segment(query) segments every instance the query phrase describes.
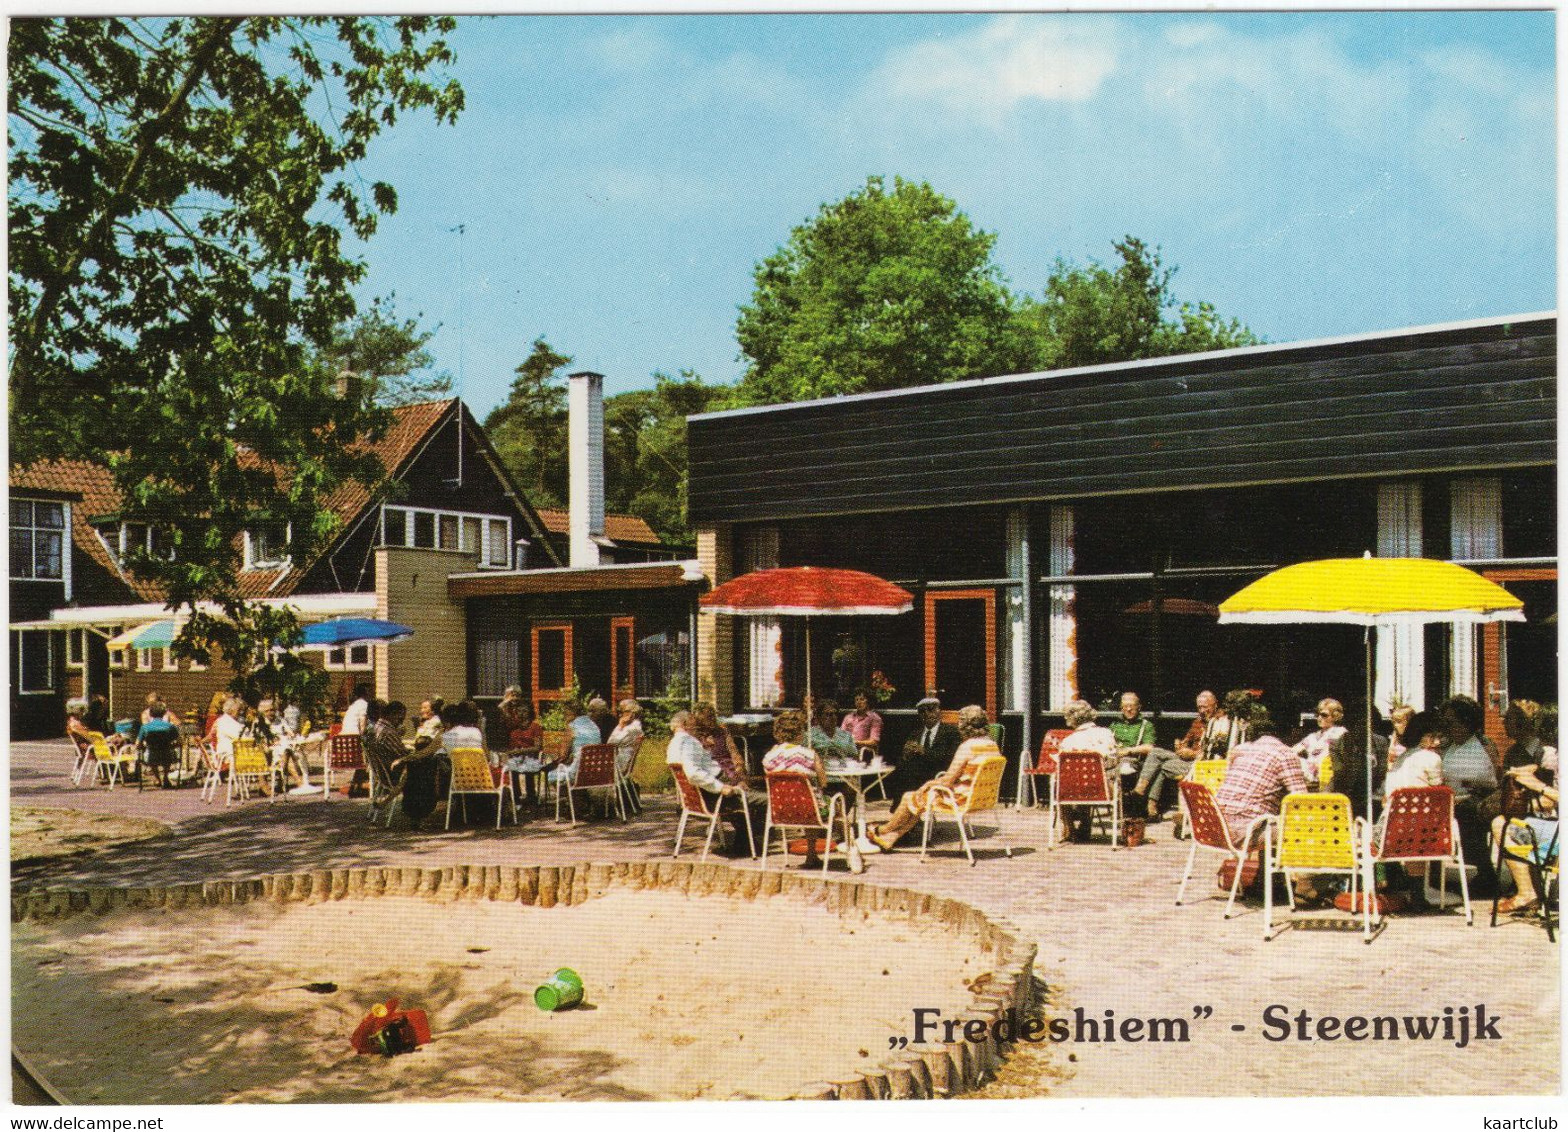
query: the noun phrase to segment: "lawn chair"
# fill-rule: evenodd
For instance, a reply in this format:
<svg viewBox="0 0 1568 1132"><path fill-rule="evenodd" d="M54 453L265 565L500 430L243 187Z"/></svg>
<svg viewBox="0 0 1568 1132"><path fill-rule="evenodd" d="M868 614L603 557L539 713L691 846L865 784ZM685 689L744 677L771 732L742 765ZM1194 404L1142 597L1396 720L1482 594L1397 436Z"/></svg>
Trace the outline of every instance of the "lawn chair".
<svg viewBox="0 0 1568 1132"><path fill-rule="evenodd" d="M1456 864L1467 924L1473 924L1473 911L1470 902L1462 848L1453 814L1453 792L1448 786L1396 788L1388 797L1383 816L1369 837L1365 855L1364 894L1376 894L1374 866L1379 863L1441 862L1439 882L1440 902L1446 901L1447 864ZM1375 895L1368 895L1368 903L1377 904ZM1383 917L1379 908L1377 918L1379 926Z"/></svg>
<svg viewBox="0 0 1568 1132"><path fill-rule="evenodd" d="M637 759L643 744L644 737L639 737L636 747L628 760L624 771L618 769L617 778L617 788L622 797L624 810L639 815L642 811L638 792L633 782L632 776L636 766Z"/></svg>
<svg viewBox="0 0 1568 1132"><path fill-rule="evenodd" d="M1071 729L1051 729L1042 738L1038 754L1035 759L1033 765L1025 768L1025 781L1030 798L1030 806L1038 805L1040 788L1037 784L1037 779L1044 778L1049 779L1056 774L1057 766L1057 754L1062 740L1073 733ZM1048 780L1045 787L1048 806L1050 803L1050 785ZM1018 802L1022 805L1022 796Z"/></svg>
<svg viewBox="0 0 1568 1132"><path fill-rule="evenodd" d="M1220 758L1194 760L1185 780L1205 785L1212 795L1217 797L1229 765L1228 759ZM1175 839L1182 839L1186 834L1188 825L1184 809L1177 817L1172 829L1172 834Z"/></svg>
<svg viewBox="0 0 1568 1132"><path fill-rule="evenodd" d="M579 750L575 771L571 777L556 782L556 820L560 821L560 804L562 793L566 795L571 822L575 827L575 793L592 789L606 789L619 810L623 822L627 820L615 756L618 750L610 744L589 744Z"/></svg>
<svg viewBox="0 0 1568 1132"><path fill-rule="evenodd" d="M976 862L970 844L971 834L967 827L971 814L997 809L1006 760L1003 756L987 756L975 761L970 768L973 775L968 795L960 799L954 789L937 783L929 787L922 813L923 825L921 860L925 860L932 827L937 818L952 818L957 826L962 846L972 867ZM1005 853L1009 858L1013 855L1010 846L1002 842Z"/></svg>
<svg viewBox="0 0 1568 1132"><path fill-rule="evenodd" d="M817 830L821 830L823 843L822 864L823 874L827 873L835 846L843 853L848 864L848 850L854 839L843 794L832 794L828 798L824 817L822 798L811 775L789 772L771 772L766 774L768 802L760 867L765 871L771 833L776 828L780 833L784 851L788 857L788 829L799 829L804 838L815 839ZM835 815L839 818L843 834L842 842L833 842L832 830Z"/></svg>
<svg viewBox="0 0 1568 1132"><path fill-rule="evenodd" d="M1363 871L1361 851L1365 843L1364 820L1352 817L1349 798L1344 795L1329 793L1306 793L1286 795L1279 816L1269 818L1265 837L1263 878L1265 903L1264 940L1273 939L1273 874L1283 873L1290 907L1294 911L1294 873L1303 872L1312 874L1345 873L1350 879L1350 907L1361 911L1364 938L1371 939L1370 901L1357 902L1357 885Z"/></svg>
<svg viewBox="0 0 1568 1132"><path fill-rule="evenodd" d="M357 735L332 734L329 738L325 752L322 773L325 799L330 799L337 774L343 771L348 771L351 787L355 773L366 768L364 758L361 737Z"/></svg>
<svg viewBox="0 0 1568 1132"><path fill-rule="evenodd" d="M259 791L264 781L274 782L274 787L269 794L269 801L275 801L279 792L275 787L276 773L267 750L256 739L243 737L233 740L233 755L230 761L226 805L232 804L237 789L242 800L249 800L252 783Z"/></svg>
<svg viewBox="0 0 1568 1132"><path fill-rule="evenodd" d="M215 800L216 791L222 784L224 774L227 768L227 760L219 758L214 748L202 735L196 735L191 742L196 752L199 765L199 771L202 777L201 798L204 803L209 803Z"/></svg>
<svg viewBox="0 0 1568 1132"><path fill-rule="evenodd" d="M137 760L134 750L127 746L111 746L101 734L94 733L97 737L91 741L89 760L92 765L91 775L94 782L100 780L106 782L108 789L112 790L117 782L124 782L124 767L136 765Z"/></svg>
<svg viewBox="0 0 1568 1132"><path fill-rule="evenodd" d="M1176 905L1182 905L1186 886L1192 874L1198 848L1221 852L1234 861L1234 874L1224 915L1227 919L1231 916L1242 879L1244 865L1258 830L1266 825L1268 817L1260 817L1250 824L1240 845L1235 844L1215 801L1214 789L1196 777L1191 776L1179 783L1180 799L1193 840L1176 898Z"/></svg>
<svg viewBox="0 0 1568 1132"><path fill-rule="evenodd" d="M1555 942L1555 914L1559 885L1559 848L1557 831L1543 844L1538 837L1535 829L1527 822L1517 818L1508 818L1502 834L1504 859L1511 857L1524 862L1529 871L1537 897L1539 911L1550 942ZM1496 927L1500 895L1493 899L1491 926Z"/></svg>
<svg viewBox="0 0 1568 1132"><path fill-rule="evenodd" d="M147 779L154 770L160 771L163 785L168 785L170 771L180 759L178 748L183 739L177 728L165 731L146 732L146 738L138 743L143 767L138 779L138 791L142 789Z"/></svg>
<svg viewBox="0 0 1568 1132"><path fill-rule="evenodd" d="M393 817L401 800L404 783L402 777L394 772L389 762L375 746L360 744L369 778L370 820L373 826L384 809L386 818L385 825L390 828Z"/></svg>
<svg viewBox="0 0 1568 1132"><path fill-rule="evenodd" d="M94 762L93 743L104 738L100 732L90 731L84 736L67 731L67 737L72 741L75 752L75 756L70 776L74 786L80 786L89 766Z"/></svg>
<svg viewBox="0 0 1568 1132"><path fill-rule="evenodd" d="M1051 782L1051 804L1048 822L1047 851L1055 848L1058 820L1064 807L1087 807L1093 810L1104 809L1109 811L1113 852L1119 846L1122 817L1122 804L1119 775L1107 776L1101 756L1092 752L1071 752L1057 754L1057 771Z"/></svg>
<svg viewBox="0 0 1568 1132"><path fill-rule="evenodd" d="M681 766L676 763L669 763L668 767L677 786L681 804L680 818L672 857L678 858L688 820L694 817L707 822L707 832L701 862L706 860L715 833L719 827L720 813L717 804L710 809L705 796L690 782ZM746 817L746 825L752 856L757 854L752 836L748 805L744 794L739 794L738 798Z"/></svg>
<svg viewBox="0 0 1568 1132"><path fill-rule="evenodd" d="M455 748L450 752L451 768L447 806L446 829L450 829L454 799L462 798L463 819L466 824L466 795L482 795L495 798L497 804L496 829L500 829L503 796L511 801L514 825L518 821L515 795L509 775L502 775L499 784L495 779L484 751L478 748Z"/></svg>

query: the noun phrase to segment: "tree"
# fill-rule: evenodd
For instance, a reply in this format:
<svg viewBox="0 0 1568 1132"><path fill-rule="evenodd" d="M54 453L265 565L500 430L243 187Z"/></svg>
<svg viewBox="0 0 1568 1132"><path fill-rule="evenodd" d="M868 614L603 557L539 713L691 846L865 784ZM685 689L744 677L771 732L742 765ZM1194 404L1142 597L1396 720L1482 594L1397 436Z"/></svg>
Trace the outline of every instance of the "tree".
<svg viewBox="0 0 1568 1132"><path fill-rule="evenodd" d="M428 74L454 61L443 36L456 26L452 18L270 17L16 19L9 25L11 460L83 458L107 461L122 496L122 518L158 525L170 554L131 556L127 569L164 584L171 609L212 599L248 625L238 583L242 531L265 525L285 537L293 562L307 561L335 531L321 500L345 479L379 480L383 470L363 443L388 421L362 386L341 395L335 370L318 355L355 311L350 292L366 268L343 249L343 230L363 240L397 204L391 185L362 183L351 169L377 134L407 111L427 109L449 123L463 106L460 86ZM242 653L267 642L236 641ZM235 668L254 667L235 653Z"/></svg>
<svg viewBox="0 0 1568 1132"><path fill-rule="evenodd" d="M676 378L656 371L654 389L630 391L607 398L605 408L607 510L643 517L665 540L688 545L694 540L687 516L687 461L685 417L717 407L734 392L729 386L707 384L692 370L682 370Z"/></svg>
<svg viewBox="0 0 1568 1132"><path fill-rule="evenodd" d="M1048 281L1042 302L1026 305L1019 318L1036 335L1038 356L1043 368L1059 368L1117 362L1258 344L1259 339L1239 321L1221 319L1209 303L1176 305L1169 286L1176 269L1163 267L1158 250L1129 235L1113 245L1122 262L1114 271L1093 260L1084 268L1059 258Z"/></svg>
<svg viewBox="0 0 1568 1132"><path fill-rule="evenodd" d="M452 378L448 372L429 373L434 360L426 347L436 331L420 329L417 318L397 318L394 297L373 299L369 307L356 314L353 319L335 328L330 343L321 353L321 361L335 372L348 374L370 383L368 394L377 405L394 406L424 401L451 393Z"/></svg>
<svg viewBox="0 0 1568 1132"><path fill-rule="evenodd" d="M527 485L530 503L537 507L563 507L567 496L567 413L565 377L561 372L573 359L554 350L541 336L534 341L529 357L517 366L508 397L485 418L484 426L500 457L520 484Z"/></svg>
<svg viewBox="0 0 1568 1132"><path fill-rule="evenodd" d="M815 218L794 229L786 244L756 267L753 300L741 308L736 335L748 366L738 388L739 400L755 405L1015 372L1029 359L1029 343L1015 317L1015 303L990 257L996 236L976 229L954 203L927 185L895 179L891 193L875 175L858 192L821 208Z"/></svg>

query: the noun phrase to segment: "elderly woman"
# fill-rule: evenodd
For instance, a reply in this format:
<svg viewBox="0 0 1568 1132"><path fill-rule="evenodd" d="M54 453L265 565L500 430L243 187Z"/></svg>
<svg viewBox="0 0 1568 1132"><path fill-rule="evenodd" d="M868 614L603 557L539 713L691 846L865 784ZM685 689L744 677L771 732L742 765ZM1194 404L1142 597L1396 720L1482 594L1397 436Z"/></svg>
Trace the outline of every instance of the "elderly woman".
<svg viewBox="0 0 1568 1132"><path fill-rule="evenodd" d="M516 748L525 745L513 737L515 733L526 725L522 722L521 713L528 708L520 686L515 684L506 687L497 708L500 730L507 748Z"/></svg>
<svg viewBox="0 0 1568 1132"><path fill-rule="evenodd" d="M946 771L921 787L903 796L888 821L868 829L867 834L856 842L861 853L873 853L891 850L898 840L918 823L934 787L942 786L952 790L960 802L966 799L972 786L975 763L988 756L1000 756L1001 752L990 736L989 720L984 709L976 704L960 709L957 727L962 741Z"/></svg>
<svg viewBox="0 0 1568 1132"><path fill-rule="evenodd" d="M1390 765L1410 746L1419 741L1419 737L1408 735L1408 725L1416 714L1415 709L1407 704L1400 704L1391 710L1389 716L1391 731L1388 756Z"/></svg>
<svg viewBox="0 0 1568 1132"><path fill-rule="evenodd" d="M840 714L837 704L831 700L824 699L816 705L807 739L808 745L826 761L846 761L854 759L857 753L855 741L849 731L840 726Z"/></svg>
<svg viewBox="0 0 1568 1132"><path fill-rule="evenodd" d="M827 774L820 755L803 742L807 731L805 712L791 709L783 712L774 720L773 729L775 744L762 758L762 767L765 773L790 773L803 774L812 778L820 790L827 787ZM821 859L817 852L817 837L807 838L807 849L804 867L810 868L821 865Z"/></svg>
<svg viewBox="0 0 1568 1132"><path fill-rule="evenodd" d="M695 703L690 712L689 733L701 743L714 763L720 768L720 776L725 783L733 785L744 785L746 776L746 768L733 739L725 728L718 722L716 708L711 702Z"/></svg>
<svg viewBox="0 0 1568 1132"><path fill-rule="evenodd" d="M1303 761L1303 773L1310 787L1320 784L1327 790L1333 762L1345 756L1342 748L1346 729L1342 724L1344 709L1340 702L1330 697L1319 701L1316 710L1317 729L1304 737L1292 749Z"/></svg>
<svg viewBox="0 0 1568 1132"><path fill-rule="evenodd" d="M1072 733L1062 739L1057 753L1091 753L1100 756L1109 781L1118 771L1119 758L1115 734L1108 728L1097 724L1095 708L1085 700L1078 699L1069 703L1064 710L1064 721ZM1091 837L1093 810L1079 806L1077 815L1066 817L1073 841L1087 842Z"/></svg>
<svg viewBox="0 0 1568 1132"><path fill-rule="evenodd" d="M879 713L871 709L869 692L863 688L856 690L853 701L855 709L843 717L840 725L843 730L848 732L857 748L870 748L873 754L879 753L883 721Z"/></svg>

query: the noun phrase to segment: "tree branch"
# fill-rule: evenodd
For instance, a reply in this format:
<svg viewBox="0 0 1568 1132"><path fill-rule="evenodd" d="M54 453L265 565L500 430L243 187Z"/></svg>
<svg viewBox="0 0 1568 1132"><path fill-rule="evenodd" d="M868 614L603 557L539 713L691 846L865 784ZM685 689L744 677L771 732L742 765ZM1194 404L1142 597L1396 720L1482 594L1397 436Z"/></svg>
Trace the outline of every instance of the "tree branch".
<svg viewBox="0 0 1568 1132"><path fill-rule="evenodd" d="M102 237L112 223L126 212L136 185L162 136L179 116L224 42L230 39L242 20L228 17L214 20L192 54L191 64L180 84L159 114L138 128L135 152L112 195L67 255L60 268L48 281L30 318L15 339L13 378L25 387L41 352L45 332L70 284L83 265L89 249Z"/></svg>

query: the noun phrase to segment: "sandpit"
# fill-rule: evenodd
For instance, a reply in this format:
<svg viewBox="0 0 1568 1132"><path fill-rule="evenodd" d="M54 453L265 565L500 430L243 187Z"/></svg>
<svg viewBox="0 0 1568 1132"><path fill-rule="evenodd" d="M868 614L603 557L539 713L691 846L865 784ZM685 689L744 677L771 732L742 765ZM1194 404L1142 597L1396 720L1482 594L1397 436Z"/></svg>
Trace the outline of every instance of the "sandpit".
<svg viewBox="0 0 1568 1132"><path fill-rule="evenodd" d="M72 809L12 805L10 813L10 853L12 861L58 856L107 848L135 841L173 836L171 827L155 820L110 813L96 813Z"/></svg>
<svg viewBox="0 0 1568 1132"><path fill-rule="evenodd" d="M966 982L996 964L969 935L901 918L839 915L818 903L783 897L751 901L624 889L571 906L547 908L502 901L439 903L400 894L364 900L143 909L13 923L13 1040L54 1087L78 1103L471 1101L777 1098L887 1058L889 1035L908 1033L911 1007L934 1006L951 1015L969 1004ZM420 1051L391 1059L354 1056L346 1038L369 1005L392 995L428 1011L436 1040ZM584 1007L547 1015L532 1005L532 989L559 965L579 970L587 987ZM301 985L325 980L339 985L333 994L313 994Z"/></svg>

